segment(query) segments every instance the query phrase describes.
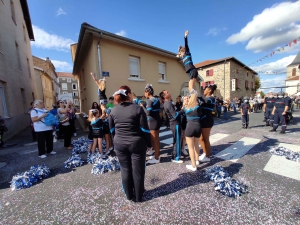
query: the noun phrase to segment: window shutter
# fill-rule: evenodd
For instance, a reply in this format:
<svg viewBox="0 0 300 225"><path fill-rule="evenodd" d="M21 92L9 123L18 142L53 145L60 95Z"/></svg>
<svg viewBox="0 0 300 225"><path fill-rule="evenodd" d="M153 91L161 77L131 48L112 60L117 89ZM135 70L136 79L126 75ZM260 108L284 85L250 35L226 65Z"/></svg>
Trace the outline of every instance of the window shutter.
<svg viewBox="0 0 300 225"><path fill-rule="evenodd" d="M129 62L130 70L130 75L134 75L139 76L139 59L137 58L130 57L129 60L130 64Z"/></svg>
<svg viewBox="0 0 300 225"><path fill-rule="evenodd" d="M206 72L206 76L209 76L210 74L208 69Z"/></svg>
<svg viewBox="0 0 300 225"><path fill-rule="evenodd" d="M213 76L213 69L212 69L210 70L209 71L209 76Z"/></svg>
<svg viewBox="0 0 300 225"><path fill-rule="evenodd" d="M206 85L206 83L204 82L202 82L201 85L204 89Z"/></svg>
<svg viewBox="0 0 300 225"><path fill-rule="evenodd" d="M210 81L210 84L214 84L214 81Z"/></svg>
<svg viewBox="0 0 300 225"><path fill-rule="evenodd" d="M159 70L159 74L165 74L165 64L163 63L158 63Z"/></svg>

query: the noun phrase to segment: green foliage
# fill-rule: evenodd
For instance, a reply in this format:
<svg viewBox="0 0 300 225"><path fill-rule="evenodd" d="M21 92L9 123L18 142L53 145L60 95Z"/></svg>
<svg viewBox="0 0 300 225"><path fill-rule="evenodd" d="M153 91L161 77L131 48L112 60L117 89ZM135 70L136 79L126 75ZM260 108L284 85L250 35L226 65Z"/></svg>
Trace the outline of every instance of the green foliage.
<svg viewBox="0 0 300 225"><path fill-rule="evenodd" d="M255 91L259 89L261 86L261 82L259 76L255 76Z"/></svg>
<svg viewBox="0 0 300 225"><path fill-rule="evenodd" d="M265 95L265 94L262 90L260 93L260 94L263 99Z"/></svg>

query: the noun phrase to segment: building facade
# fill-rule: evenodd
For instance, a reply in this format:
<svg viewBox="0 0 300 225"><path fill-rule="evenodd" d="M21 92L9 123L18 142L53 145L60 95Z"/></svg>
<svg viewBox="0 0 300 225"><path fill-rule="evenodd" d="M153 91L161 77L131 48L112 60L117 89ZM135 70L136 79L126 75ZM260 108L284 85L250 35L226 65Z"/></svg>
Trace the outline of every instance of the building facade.
<svg viewBox="0 0 300 225"><path fill-rule="evenodd" d="M288 95L293 95L299 92L300 92L300 51L299 51L292 63L287 66L287 75L285 83L287 87L286 89L286 93L290 94Z"/></svg>
<svg viewBox="0 0 300 225"><path fill-rule="evenodd" d="M43 93L42 91L42 95L41 95L39 90L39 96L36 98L39 99L44 100L46 108L50 108L51 109L53 104L57 102L57 100L59 92L59 84L57 81L57 75L56 70L53 64L49 58L43 59L40 58L35 56L32 56L36 78L37 88L42 87Z"/></svg>
<svg viewBox="0 0 300 225"><path fill-rule="evenodd" d="M78 81L74 79L74 77L72 73L61 72L57 72L57 76L58 76L57 80L60 86L60 94L66 94L71 93L73 97L73 102L76 108L80 108L78 85Z"/></svg>
<svg viewBox="0 0 300 225"><path fill-rule="evenodd" d="M201 76L201 90L203 91L204 88L210 84L217 84L217 89L214 95L218 97L223 98L224 100L229 98L231 100L235 97L251 96L255 96L255 77L257 73L235 58L233 57L227 57L227 58L216 60L209 60L195 64L196 69L197 68L199 76Z"/></svg>
<svg viewBox="0 0 300 225"><path fill-rule="evenodd" d="M36 85L33 66L30 41L34 41L34 36L28 6L26 0L7 0L5 1L0 1L0 115L6 119L6 123L9 131L5 133L5 139L9 138L16 134L28 126L30 121L27 112L31 102L35 99L36 93Z"/></svg>
<svg viewBox="0 0 300 225"><path fill-rule="evenodd" d="M137 96L143 96L145 87L147 83L152 84L155 91L154 95L158 95L162 90L166 90L170 91L174 100L179 95L183 93L187 86L188 76L185 72L182 63L176 58L176 54L139 42L98 29L84 22L81 27L78 43L71 45L71 49L72 59L74 63L73 72L75 78L79 80L79 97L81 105L81 111L87 113L94 101L98 101L98 88L91 76L90 72L94 72L97 79L106 77L106 93L108 99L121 85L128 85Z"/></svg>

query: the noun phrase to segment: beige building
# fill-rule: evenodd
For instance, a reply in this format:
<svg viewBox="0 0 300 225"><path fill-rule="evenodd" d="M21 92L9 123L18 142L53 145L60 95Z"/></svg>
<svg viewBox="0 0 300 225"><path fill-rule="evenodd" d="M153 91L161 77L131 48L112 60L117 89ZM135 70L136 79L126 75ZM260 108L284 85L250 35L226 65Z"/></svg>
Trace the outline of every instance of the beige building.
<svg viewBox="0 0 300 225"><path fill-rule="evenodd" d="M79 99L78 84L78 80L75 79L72 73L62 72L57 72L57 80L60 86L60 94L66 94L71 93L73 97L73 103L77 109L78 107L79 109Z"/></svg>
<svg viewBox="0 0 300 225"><path fill-rule="evenodd" d="M235 58L233 57L227 57L227 58L216 60L208 60L195 64L195 66L198 70L198 73L202 80L201 85L201 91L203 91L204 87L210 84L217 84L217 89L214 95L218 97L222 97L224 100L230 98L231 100L235 97L249 96L254 96L255 92L255 76L257 73Z"/></svg>
<svg viewBox="0 0 300 225"><path fill-rule="evenodd" d="M57 80L57 74L54 66L50 59L47 57L45 60L35 56L32 56L34 67L36 79L37 92L38 96L35 98L43 100L47 109L51 109L53 104L57 102L57 98L59 93L59 84Z"/></svg>
<svg viewBox="0 0 300 225"><path fill-rule="evenodd" d="M285 83L286 86L288 86L286 89L286 93L290 94L288 95L293 95L299 92L300 92L300 50L299 52L295 58L292 63L287 66L287 77Z"/></svg>
<svg viewBox="0 0 300 225"><path fill-rule="evenodd" d="M107 83L106 93L107 97L111 96L121 85L127 85L139 96L144 95L144 87L148 83L152 84L155 91L154 95L158 95L164 89L170 91L174 100L187 87L188 76L185 72L183 66L174 53L120 36L98 29L84 22L81 27L78 43L71 46L72 59L74 63L73 72L75 78L79 80L79 95L81 111L87 113L94 101L98 101L98 97L97 86L89 73L92 72L96 74L97 79L101 78L105 76Z"/></svg>
<svg viewBox="0 0 300 225"><path fill-rule="evenodd" d="M26 0L2 0L0 3L0 115L6 119L6 123L9 131L5 133L5 139L6 139L16 134L29 125L29 117L27 114L27 110L34 99L36 94L36 87L33 66L30 41L34 41L34 36L28 6Z"/></svg>

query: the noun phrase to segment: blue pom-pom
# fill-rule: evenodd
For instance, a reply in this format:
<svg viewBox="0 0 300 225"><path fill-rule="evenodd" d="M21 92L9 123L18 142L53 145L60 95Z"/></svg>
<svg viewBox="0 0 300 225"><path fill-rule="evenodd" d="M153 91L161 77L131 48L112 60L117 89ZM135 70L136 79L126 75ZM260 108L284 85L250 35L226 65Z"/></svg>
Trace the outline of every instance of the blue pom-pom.
<svg viewBox="0 0 300 225"><path fill-rule="evenodd" d="M85 137L81 137L76 140L73 140L72 143L73 147L72 154L82 154L87 152L88 147L89 143L88 145L88 139L85 138Z"/></svg>
<svg viewBox="0 0 300 225"><path fill-rule="evenodd" d="M67 168L73 168L77 167L82 166L84 162L81 158L80 155L75 154L73 155L69 158L69 159L64 162L64 167Z"/></svg>
<svg viewBox="0 0 300 225"><path fill-rule="evenodd" d="M120 164L117 157L109 157L106 159L104 159L100 157L101 158L96 159L95 162L95 163L91 171L92 174L96 174L96 175L105 173L109 171L113 171L120 170Z"/></svg>
<svg viewBox="0 0 300 225"><path fill-rule="evenodd" d="M43 165L42 166L38 165L34 165L36 166L32 166L29 170L19 174L13 176L10 187L11 187L12 190L18 190L31 187L34 184L38 182L38 181L47 177L50 175L50 170L47 166Z"/></svg>
<svg viewBox="0 0 300 225"><path fill-rule="evenodd" d="M298 161L296 160L300 159L300 153L291 151L291 150L281 146L276 146L278 147L275 147L269 150L271 154L278 155L278 156L282 156L286 157L286 159L294 161Z"/></svg>
<svg viewBox="0 0 300 225"><path fill-rule="evenodd" d="M220 166L215 166L205 170L205 172L204 176L215 183L214 188L215 186L215 191L216 190L227 196L232 197L237 197L241 195L243 193L247 193L248 191L248 187L240 182L236 180L231 178L227 172Z"/></svg>

